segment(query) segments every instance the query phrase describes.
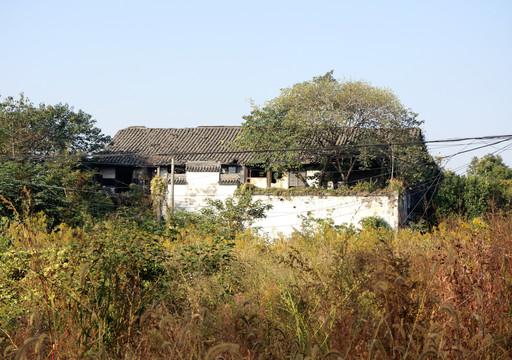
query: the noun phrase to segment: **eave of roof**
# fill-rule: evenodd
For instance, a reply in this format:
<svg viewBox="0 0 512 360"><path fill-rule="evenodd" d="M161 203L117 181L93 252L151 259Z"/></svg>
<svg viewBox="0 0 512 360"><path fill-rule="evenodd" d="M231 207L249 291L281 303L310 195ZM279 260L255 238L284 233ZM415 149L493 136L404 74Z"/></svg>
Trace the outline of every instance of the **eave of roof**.
<svg viewBox="0 0 512 360"><path fill-rule="evenodd" d="M251 161L251 154L245 153L234 153L236 150L233 143L241 132L241 126L204 126L193 128L149 128L137 126L119 130L109 144L94 163L101 164L109 164L135 166L163 166L170 165L173 157L176 165L184 164L189 161L212 161L227 164L239 163L243 164Z"/></svg>
<svg viewBox="0 0 512 360"><path fill-rule="evenodd" d="M224 164L248 164L254 161L254 155L249 152L238 152L233 144L242 131L242 126L202 126L194 128L147 128L143 126L133 126L118 131L112 140L99 157L95 158L94 163L99 164L140 167L153 166L167 166L171 164L173 158L176 165L184 165L188 162L206 161ZM349 131L337 140L337 146L342 146L350 142L357 132ZM423 139L420 128L412 128L407 130L412 137Z"/></svg>

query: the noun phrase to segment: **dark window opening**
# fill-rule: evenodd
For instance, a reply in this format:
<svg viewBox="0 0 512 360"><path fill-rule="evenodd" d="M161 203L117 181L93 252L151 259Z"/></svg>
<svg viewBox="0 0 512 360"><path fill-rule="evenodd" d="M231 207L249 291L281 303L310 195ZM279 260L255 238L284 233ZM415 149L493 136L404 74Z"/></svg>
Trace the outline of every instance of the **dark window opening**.
<svg viewBox="0 0 512 360"><path fill-rule="evenodd" d="M266 172L264 168L258 167L252 167L248 169L248 175L249 177L260 178L265 178L266 176Z"/></svg>
<svg viewBox="0 0 512 360"><path fill-rule="evenodd" d="M177 174L184 174L186 173L185 166L186 165L175 165L174 169L174 173ZM170 171L170 166L169 169L169 174L171 170Z"/></svg>
<svg viewBox="0 0 512 360"><path fill-rule="evenodd" d="M238 174L240 171L240 166L236 165L222 165L221 168L221 174Z"/></svg>
<svg viewBox="0 0 512 360"><path fill-rule="evenodd" d="M118 167L116 170L116 176L115 180L116 192L121 192L128 191L129 189L129 185L132 181L133 169L129 167Z"/></svg>

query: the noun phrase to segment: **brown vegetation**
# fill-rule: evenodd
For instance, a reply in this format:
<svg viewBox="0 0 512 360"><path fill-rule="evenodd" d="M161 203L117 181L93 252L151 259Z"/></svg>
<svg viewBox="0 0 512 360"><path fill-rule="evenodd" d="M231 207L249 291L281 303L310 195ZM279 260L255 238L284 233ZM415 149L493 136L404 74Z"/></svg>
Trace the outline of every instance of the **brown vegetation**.
<svg viewBox="0 0 512 360"><path fill-rule="evenodd" d="M327 222L312 225L288 238L269 242L249 232L238 234L234 241L224 239L211 231L206 234L196 222L180 226L177 220L161 224L119 219L79 228L63 226L48 232L43 215L9 222L1 228L0 279L0 357L10 359L295 359L504 359L512 357L512 217L495 215L485 220L443 222L429 234L404 229L396 233L386 229L336 229Z"/></svg>

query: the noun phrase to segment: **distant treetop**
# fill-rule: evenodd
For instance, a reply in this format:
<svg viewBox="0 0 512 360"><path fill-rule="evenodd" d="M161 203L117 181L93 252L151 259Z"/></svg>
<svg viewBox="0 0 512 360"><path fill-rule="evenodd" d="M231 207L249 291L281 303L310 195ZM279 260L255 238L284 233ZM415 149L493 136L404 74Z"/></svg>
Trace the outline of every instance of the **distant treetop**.
<svg viewBox="0 0 512 360"><path fill-rule="evenodd" d="M94 126L95 122L90 115L80 110L76 111L67 104L46 105L42 103L36 106L21 93L19 99L7 97L0 102L0 153L8 156L31 155L41 155L65 153L88 153L100 150L110 141L110 137L103 134L100 129Z"/></svg>

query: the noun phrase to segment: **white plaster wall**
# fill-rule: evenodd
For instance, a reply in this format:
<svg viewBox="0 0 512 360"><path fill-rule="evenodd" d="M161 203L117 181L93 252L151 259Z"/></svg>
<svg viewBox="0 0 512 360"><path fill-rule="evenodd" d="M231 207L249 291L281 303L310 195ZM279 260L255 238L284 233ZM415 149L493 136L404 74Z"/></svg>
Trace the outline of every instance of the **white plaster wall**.
<svg viewBox="0 0 512 360"><path fill-rule="evenodd" d="M267 212L267 217L254 222L253 227L260 227L264 233L275 235L279 234L288 235L292 233L295 229L300 230L302 221L298 216L307 216L308 211L311 211L314 218L332 218L335 224L339 225L344 224L351 224L358 226L361 219L368 216L379 216L386 220L393 228L397 228L399 224L399 209L398 196L375 195L367 196L319 196L315 197L307 196L294 196L289 199L280 196L258 195L254 195L253 200L261 200L266 204L270 204L274 207Z"/></svg>
<svg viewBox="0 0 512 360"><path fill-rule="evenodd" d="M394 228L398 228L400 216L399 212L400 208L398 193L391 196L385 195L339 196L293 196L289 198L272 195L253 195L253 200L260 200L273 206L267 213L267 217L256 221L252 226L261 228L263 232L272 235L282 234L287 235L291 234L295 229L300 230L302 222L301 216L306 216L311 211L313 218L332 218L335 224L351 224L358 226L361 219L368 216L380 216ZM187 172L187 185L174 184L174 201L176 209L191 211L198 211L206 205L208 199L218 199L223 201L228 197L233 195L237 187L236 185L219 185L219 172ZM168 204L170 201L170 189L168 189L167 196Z"/></svg>
<svg viewBox="0 0 512 360"><path fill-rule="evenodd" d="M285 189L289 188L289 184L288 173L284 174L283 175L280 179L277 179L276 183L272 183L271 186L273 188L280 188ZM264 187L266 187L266 180L265 183Z"/></svg>
<svg viewBox="0 0 512 360"><path fill-rule="evenodd" d="M266 177L261 178L251 177L253 178L249 178L249 182L253 185L260 188L266 188L267 186L267 181Z"/></svg>
<svg viewBox="0 0 512 360"><path fill-rule="evenodd" d="M194 211L198 211L207 204L207 199L219 199L223 201L228 197L233 195L237 187L236 185L219 185L219 172L187 172L186 175L187 181L187 185L174 184L174 200L175 208L181 210ZM168 203L170 203L170 189L168 189L167 196Z"/></svg>
<svg viewBox="0 0 512 360"><path fill-rule="evenodd" d="M318 184L318 179L314 178L315 179L310 179L310 177L317 176L319 175L321 171L317 170L308 170L306 173L308 185L311 186L317 186Z"/></svg>
<svg viewBox="0 0 512 360"><path fill-rule="evenodd" d="M160 177L164 178L164 179L168 177L168 174L167 167L161 167L160 170Z"/></svg>

